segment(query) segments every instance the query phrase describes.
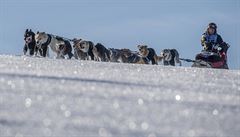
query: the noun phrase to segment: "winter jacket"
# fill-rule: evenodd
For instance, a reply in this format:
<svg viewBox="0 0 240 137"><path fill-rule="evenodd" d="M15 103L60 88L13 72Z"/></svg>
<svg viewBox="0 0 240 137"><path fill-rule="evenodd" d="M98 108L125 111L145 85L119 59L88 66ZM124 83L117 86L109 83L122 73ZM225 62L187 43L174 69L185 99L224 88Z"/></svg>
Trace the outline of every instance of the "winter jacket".
<svg viewBox="0 0 240 137"><path fill-rule="evenodd" d="M206 31L202 36L201 40L201 44L204 48L204 50L211 51L212 51L214 45L221 44L223 43L223 41L220 35L216 33L217 34L209 35Z"/></svg>

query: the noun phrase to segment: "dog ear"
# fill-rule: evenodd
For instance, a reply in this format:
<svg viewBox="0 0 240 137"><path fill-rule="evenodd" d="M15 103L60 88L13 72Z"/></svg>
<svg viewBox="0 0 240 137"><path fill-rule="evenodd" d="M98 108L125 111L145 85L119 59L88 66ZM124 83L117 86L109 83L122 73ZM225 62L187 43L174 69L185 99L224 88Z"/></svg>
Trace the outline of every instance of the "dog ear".
<svg viewBox="0 0 240 137"><path fill-rule="evenodd" d="M28 30L27 28L25 32L28 32Z"/></svg>
<svg viewBox="0 0 240 137"><path fill-rule="evenodd" d="M164 51L162 51L161 50L160 55L159 57L163 57L164 55Z"/></svg>
<svg viewBox="0 0 240 137"><path fill-rule="evenodd" d="M38 30L36 34L39 34L39 32Z"/></svg>
<svg viewBox="0 0 240 137"><path fill-rule="evenodd" d="M136 46L140 49L141 47L141 45Z"/></svg>
<svg viewBox="0 0 240 137"><path fill-rule="evenodd" d="M146 45L142 46L145 48L148 48L148 46Z"/></svg>
<svg viewBox="0 0 240 137"><path fill-rule="evenodd" d="M32 32L31 28L30 31L31 32Z"/></svg>
<svg viewBox="0 0 240 137"><path fill-rule="evenodd" d="M79 43L82 39L73 38L75 39L71 40L75 43Z"/></svg>

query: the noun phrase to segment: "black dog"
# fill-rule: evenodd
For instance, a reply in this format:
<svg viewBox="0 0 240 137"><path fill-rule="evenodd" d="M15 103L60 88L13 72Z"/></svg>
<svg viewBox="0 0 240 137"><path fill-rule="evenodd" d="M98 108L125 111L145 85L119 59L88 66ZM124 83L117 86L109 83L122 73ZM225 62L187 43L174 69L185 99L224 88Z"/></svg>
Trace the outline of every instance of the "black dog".
<svg viewBox="0 0 240 137"><path fill-rule="evenodd" d="M36 47L35 34L30 28L30 30L26 29L24 36L25 45L24 46L23 51L24 55L26 55L29 49L29 55L31 56L35 54L33 53L37 54L38 50L37 45Z"/></svg>
<svg viewBox="0 0 240 137"><path fill-rule="evenodd" d="M93 52L95 60L96 61L101 61L105 62L110 61L110 53L108 49L100 43L97 43L93 48L92 52Z"/></svg>

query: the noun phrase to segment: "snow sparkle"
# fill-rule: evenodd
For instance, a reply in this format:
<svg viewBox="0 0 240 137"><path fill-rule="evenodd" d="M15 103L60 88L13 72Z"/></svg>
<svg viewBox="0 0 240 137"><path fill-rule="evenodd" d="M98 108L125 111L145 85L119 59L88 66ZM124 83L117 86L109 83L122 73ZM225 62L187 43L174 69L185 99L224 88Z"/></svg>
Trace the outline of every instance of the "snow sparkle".
<svg viewBox="0 0 240 137"><path fill-rule="evenodd" d="M32 100L30 98L26 98L25 101L25 107L29 108L29 106L30 108L32 104Z"/></svg>
<svg viewBox="0 0 240 137"><path fill-rule="evenodd" d="M180 101L181 100L181 96L180 95L176 95L175 98L176 101Z"/></svg>

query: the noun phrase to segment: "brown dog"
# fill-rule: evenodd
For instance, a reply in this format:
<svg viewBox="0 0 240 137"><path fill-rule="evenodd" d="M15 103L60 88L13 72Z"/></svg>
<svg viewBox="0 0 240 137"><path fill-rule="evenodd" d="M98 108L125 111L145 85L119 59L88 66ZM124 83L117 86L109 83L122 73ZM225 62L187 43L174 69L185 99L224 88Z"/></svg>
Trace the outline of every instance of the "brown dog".
<svg viewBox="0 0 240 137"><path fill-rule="evenodd" d="M154 49L152 48L148 48L148 46L146 45L139 45L137 46L139 50L139 54L143 57L147 58L148 60L152 62L153 66L155 63L157 66L159 59L159 58L156 53Z"/></svg>
<svg viewBox="0 0 240 137"><path fill-rule="evenodd" d="M135 53L128 49L111 49L113 48L109 49L110 53L110 61L113 62L129 63L140 64L148 64L148 59L144 57L139 56L137 53Z"/></svg>

